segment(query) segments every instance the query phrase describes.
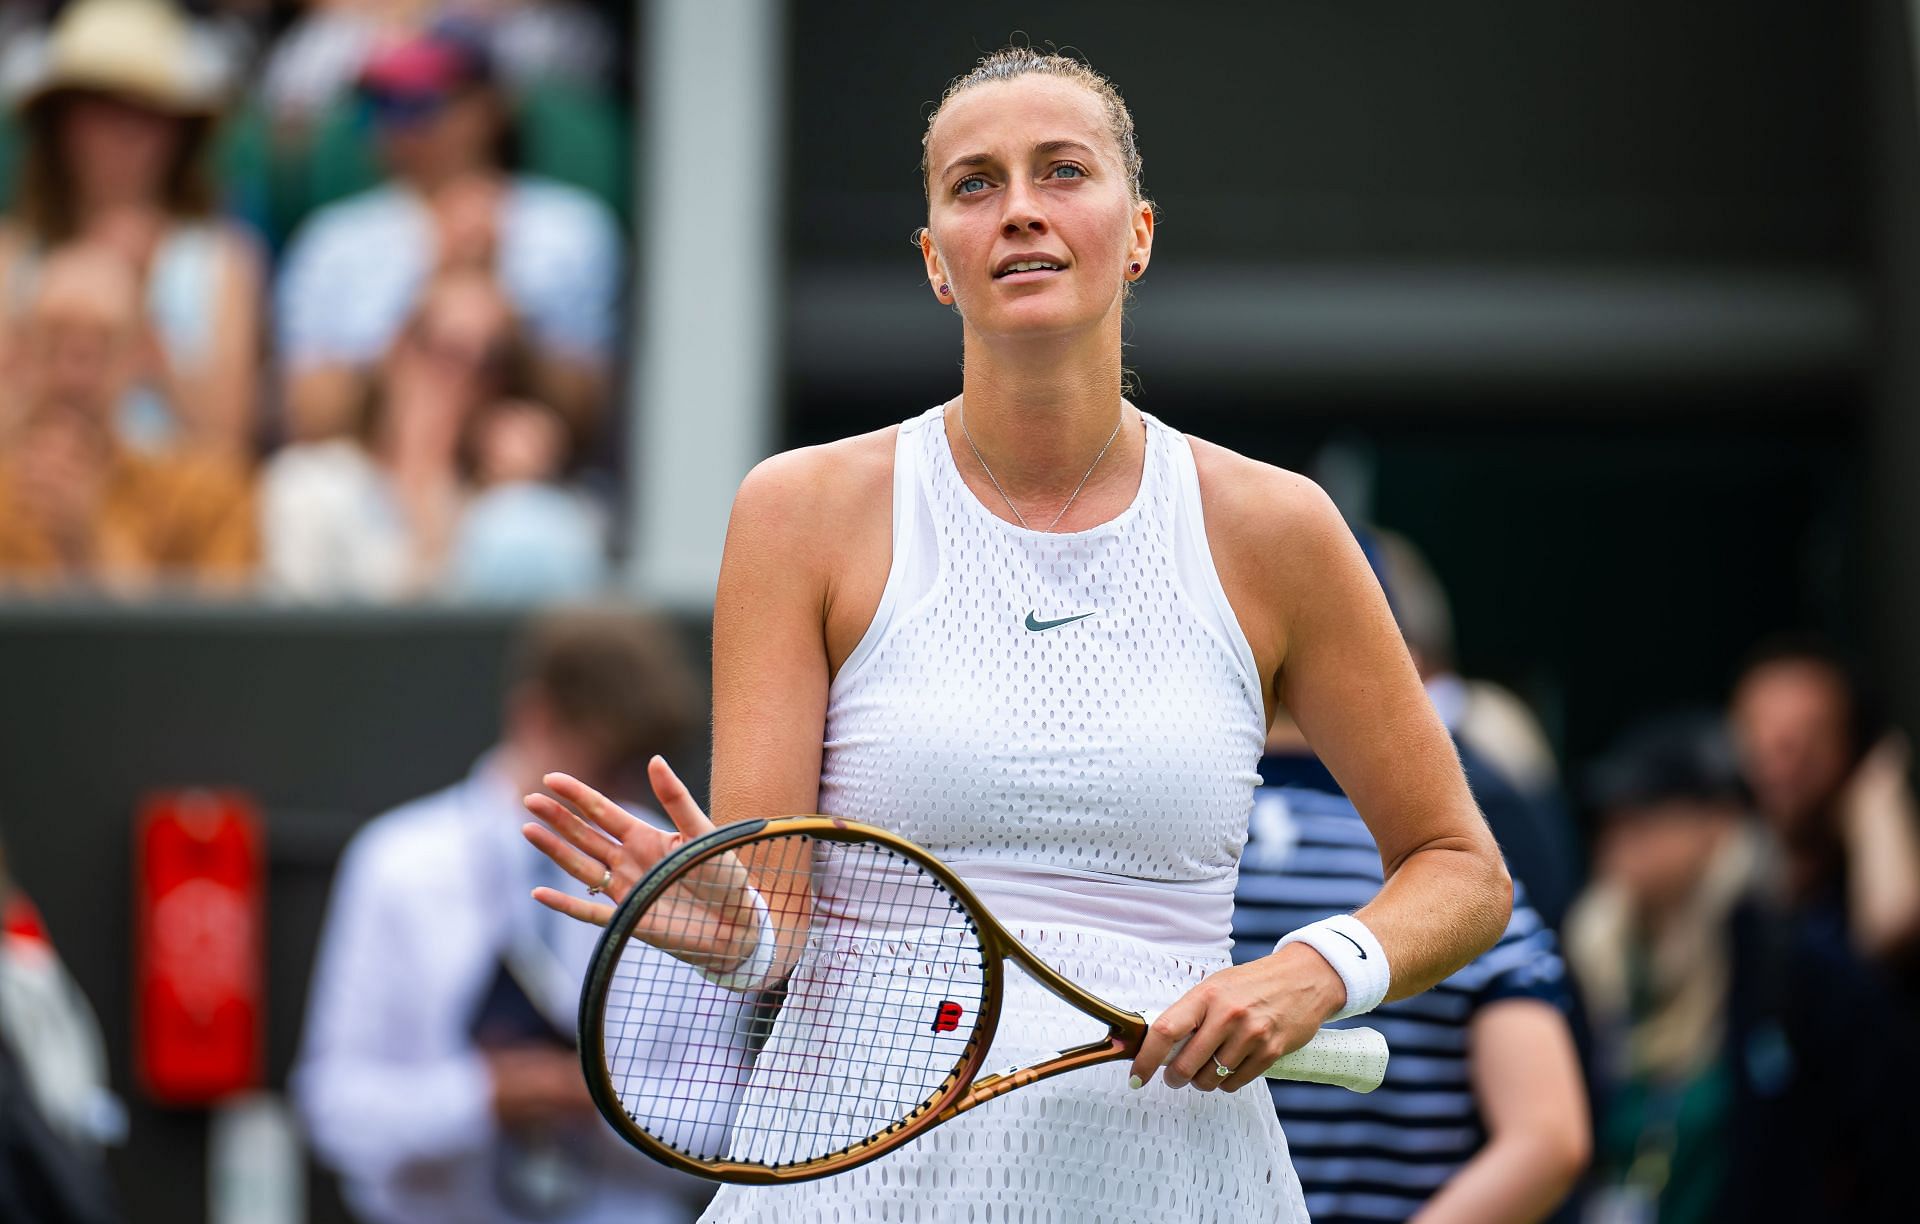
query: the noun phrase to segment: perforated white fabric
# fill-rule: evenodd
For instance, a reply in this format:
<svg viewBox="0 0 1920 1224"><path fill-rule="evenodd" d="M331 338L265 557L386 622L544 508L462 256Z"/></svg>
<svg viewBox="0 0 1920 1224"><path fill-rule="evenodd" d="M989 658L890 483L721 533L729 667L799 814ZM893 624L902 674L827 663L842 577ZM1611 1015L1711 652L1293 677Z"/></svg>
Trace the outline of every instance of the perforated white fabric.
<svg viewBox="0 0 1920 1224"><path fill-rule="evenodd" d="M1091 530L1060 535L1000 521L963 484L937 408L902 425L895 455L893 564L878 613L830 689L819 810L890 828L941 856L1028 946L1070 978L1124 1008L1162 1009L1227 960L1232 894L1265 735L1264 707L1251 652L1219 585L1206 540L1193 457L1185 438L1149 416L1142 486L1128 510ZM985 1224L1306 1221L1306 1211L1266 1094L1126 1089L1127 1067L1118 1064L1070 1074L1011 1093L935 1129L905 1148L840 1176L783 1188L724 1187L703 1220L810 1224L897 1221ZM1100 1035L1093 1023L1014 972L988 1070L1031 1062Z"/></svg>
<svg viewBox="0 0 1920 1224"><path fill-rule="evenodd" d="M1137 1091L1126 1087L1127 1066L1113 1064L1070 1073L1009 1093L932 1130L899 1150L841 1175L786 1187L721 1187L702 1224L1129 1224L1307 1224L1308 1215L1270 1099L1261 1087L1233 1094L1172 1090L1156 1081ZM1049 964L1121 1006L1136 1009L1165 1005L1227 960L1174 958L1134 940L1097 931L1015 928L1017 937ZM1009 972L1003 1017L986 1065L989 1071L1032 1062L1102 1035L1101 1027L1059 1002L1023 974Z"/></svg>
<svg viewBox="0 0 1920 1224"><path fill-rule="evenodd" d="M1059 916L1172 945L1227 948L1233 883L1265 734L1264 706L1250 651L1219 587L1206 542L1191 452L1183 436L1147 416L1147 454L1137 498L1118 517L1084 532L1057 534L1028 530L993 516L963 483L937 408L902 425L896 453L894 565L879 614L830 690L820 810L885 826L930 849L969 881L1002 920L1043 922ZM1188 898L1188 904L1143 904L1135 881L1150 881ZM1050 883L1061 896L1035 896Z"/></svg>

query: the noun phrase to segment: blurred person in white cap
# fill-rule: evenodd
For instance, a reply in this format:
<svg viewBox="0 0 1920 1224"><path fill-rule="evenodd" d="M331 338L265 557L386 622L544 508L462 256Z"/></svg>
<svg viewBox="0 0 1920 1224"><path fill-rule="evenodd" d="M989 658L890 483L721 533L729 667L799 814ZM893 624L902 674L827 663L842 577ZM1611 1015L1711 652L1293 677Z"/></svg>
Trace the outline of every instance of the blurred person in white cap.
<svg viewBox="0 0 1920 1224"><path fill-rule="evenodd" d="M250 450L261 378L263 259L246 230L218 218L205 153L223 98L226 69L211 38L203 38L170 0L77 0L63 9L45 36L17 38L7 52L4 77L25 129L19 192L12 214L0 222L0 353L12 342L13 319L29 294L35 268L57 245L93 241L118 248L139 276L144 302L140 371L118 407L117 427L126 445L149 452L182 445L240 457Z"/></svg>

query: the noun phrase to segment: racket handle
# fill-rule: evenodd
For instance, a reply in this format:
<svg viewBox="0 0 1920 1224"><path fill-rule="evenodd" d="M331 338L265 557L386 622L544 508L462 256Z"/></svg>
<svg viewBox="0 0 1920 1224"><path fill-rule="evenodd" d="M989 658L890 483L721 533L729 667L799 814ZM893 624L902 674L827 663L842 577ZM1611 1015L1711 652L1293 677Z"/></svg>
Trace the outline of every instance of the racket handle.
<svg viewBox="0 0 1920 1224"><path fill-rule="evenodd" d="M1339 1029L1322 1028L1303 1046L1279 1058L1264 1073L1267 1078L1317 1083L1340 1087L1359 1093L1371 1092L1382 1084L1389 1059L1389 1051L1384 1037L1376 1030L1368 1028ZM1184 1038L1167 1055L1170 1061L1186 1043ZM1159 1013L1147 1012L1143 1017L1150 1025Z"/></svg>
<svg viewBox="0 0 1920 1224"><path fill-rule="evenodd" d="M1369 1028L1337 1029L1323 1028L1304 1046L1278 1059L1265 1073L1265 1077L1325 1084L1345 1088L1358 1093L1368 1093L1379 1087L1384 1078L1389 1059L1387 1042L1377 1030Z"/></svg>

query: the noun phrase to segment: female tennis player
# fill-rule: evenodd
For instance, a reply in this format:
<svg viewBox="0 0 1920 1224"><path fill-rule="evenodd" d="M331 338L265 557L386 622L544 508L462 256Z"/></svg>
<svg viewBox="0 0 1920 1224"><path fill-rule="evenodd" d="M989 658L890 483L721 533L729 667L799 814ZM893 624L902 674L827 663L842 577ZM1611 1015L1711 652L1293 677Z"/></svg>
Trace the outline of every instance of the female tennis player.
<svg viewBox="0 0 1920 1224"><path fill-rule="evenodd" d="M1163 1010L1130 1071L1114 1065L1045 1081L963 1115L875 1162L827 1179L775 1187L723 1187L708 1221L1025 1220L1306 1221L1306 1211L1266 1092L1236 1093L1328 1019L1426 989L1495 941L1510 907L1509 879L1362 553L1328 499L1308 480L1177 433L1124 398L1121 319L1131 285L1148 271L1156 226L1128 109L1107 79L1069 57L1013 47L990 55L949 87L924 136L928 222L918 238L931 294L961 317L965 355L961 395L894 428L769 458L740 487L727 538L714 615L713 812L721 820L817 811L891 828L945 859L1024 942L1068 977L1125 1008ZM1285 705L1358 806L1381 848L1388 884L1365 909L1296 932L1263 960L1227 967L1232 894L1265 731L1277 703ZM580 881L617 899L669 851L714 827L659 758L650 778L678 836L652 831L577 779L551 774L551 795L529 796L529 839ZM1028 1061L1087 1038L1057 1001L1011 984L989 1066ZM586 921L607 920L598 899L541 890L541 902Z"/></svg>

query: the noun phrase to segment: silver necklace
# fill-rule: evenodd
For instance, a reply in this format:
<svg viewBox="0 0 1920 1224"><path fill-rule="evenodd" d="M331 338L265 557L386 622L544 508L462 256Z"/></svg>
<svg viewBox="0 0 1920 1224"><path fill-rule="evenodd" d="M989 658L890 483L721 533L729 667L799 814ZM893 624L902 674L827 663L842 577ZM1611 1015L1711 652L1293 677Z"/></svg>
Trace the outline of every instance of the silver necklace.
<svg viewBox="0 0 1920 1224"><path fill-rule="evenodd" d="M1123 404L1113 429L1105 443L1055 518L1043 531L1050 532L1061 521L1117 437L1124 419L1125 408ZM963 434L981 467L1021 527L1030 530L1029 525L992 472L968 430L964 415L964 400L957 413Z"/></svg>

